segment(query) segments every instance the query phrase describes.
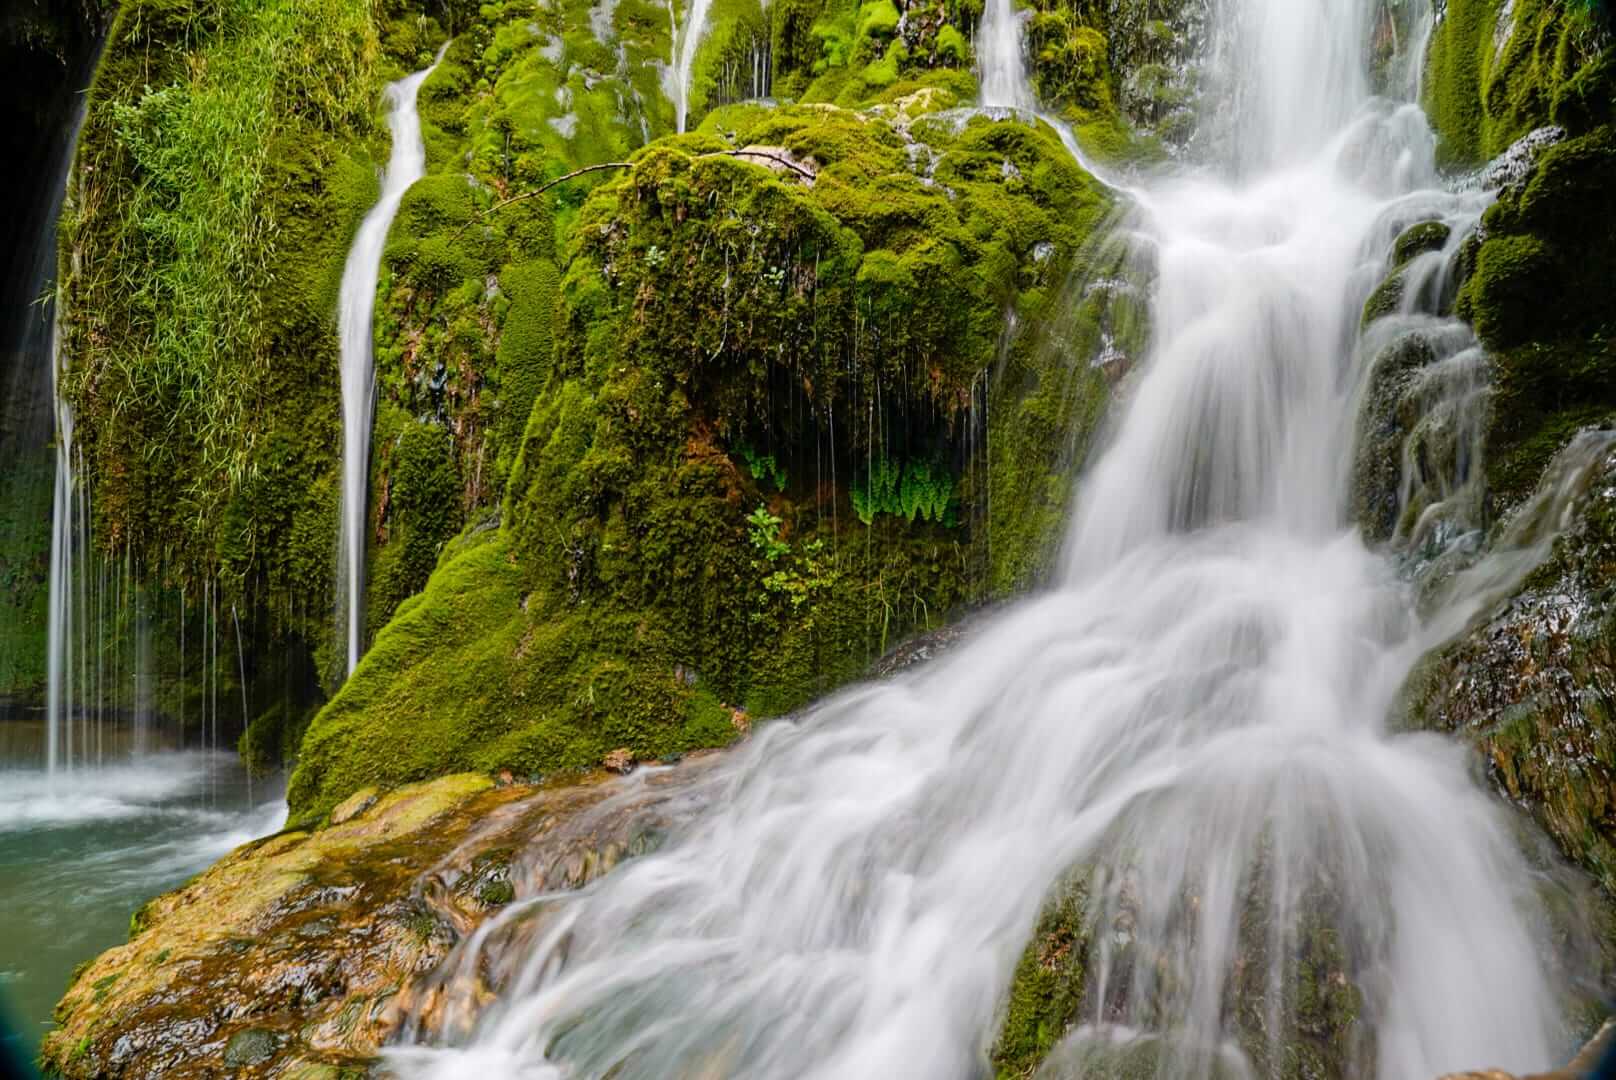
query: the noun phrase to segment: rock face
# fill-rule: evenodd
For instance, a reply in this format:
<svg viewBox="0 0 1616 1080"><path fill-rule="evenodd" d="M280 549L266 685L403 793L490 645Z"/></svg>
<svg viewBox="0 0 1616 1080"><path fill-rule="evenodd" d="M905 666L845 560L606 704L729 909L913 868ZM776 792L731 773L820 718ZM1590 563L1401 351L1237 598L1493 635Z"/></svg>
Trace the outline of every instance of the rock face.
<svg viewBox="0 0 1616 1080"><path fill-rule="evenodd" d="M1590 479L1585 506L1570 529L1556 540L1551 554L1516 593L1463 636L1426 661L1410 682L1411 719L1414 724L1464 735L1479 747L1498 786L1513 800L1529 809L1567 853L1593 872L1608 891L1616 892L1616 449Z"/></svg>
<svg viewBox="0 0 1616 1080"><path fill-rule="evenodd" d="M57 1009L60 1027L45 1040L43 1062L64 1077L339 1076L367 1066L410 1011L436 1022L432 999L453 984L430 978L462 939L505 906L541 892L580 887L628 856L654 847L665 829L700 805L711 756L615 779L601 772L564 786L495 785L479 775L455 775L386 793L361 792L332 815L333 824L314 833L291 831L244 846L183 888L147 904L132 920L130 943L108 951L82 970Z"/></svg>
<svg viewBox="0 0 1616 1080"><path fill-rule="evenodd" d="M1540 484L1554 482L1552 463L1568 444L1616 423L1616 322L1606 301L1616 247L1616 213L1607 194L1616 178L1616 129L1611 126L1613 55L1609 30L1592 7L1539 0L1451 0L1433 42L1426 87L1431 114L1450 162L1472 164L1518 140L1482 177L1504 184L1477 231L1462 245L1454 312L1472 326L1487 357L1487 415L1480 444L1485 476L1482 553L1492 550ZM1538 819L1564 852L1593 874L1609 893L1616 888L1616 660L1616 462L1605 461L1570 519L1542 523L1547 530L1566 528L1542 564L1509 596L1501 598L1416 671L1405 691L1409 724L1458 733L1477 745L1499 790ZM1396 394L1379 414L1384 425L1397 426Z"/></svg>

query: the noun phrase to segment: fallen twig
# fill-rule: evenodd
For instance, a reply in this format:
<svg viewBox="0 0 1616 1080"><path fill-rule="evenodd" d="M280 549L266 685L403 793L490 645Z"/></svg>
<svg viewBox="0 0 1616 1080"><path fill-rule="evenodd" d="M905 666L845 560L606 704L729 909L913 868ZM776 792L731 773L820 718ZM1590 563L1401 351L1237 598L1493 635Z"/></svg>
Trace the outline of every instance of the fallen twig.
<svg viewBox="0 0 1616 1080"><path fill-rule="evenodd" d="M502 200L481 211L463 225L450 240L451 244L456 243L468 228L497 211L511 205L543 194L562 183L590 173L612 169L633 168L633 162L605 162L584 167L555 178L536 188ZM711 152L697 155L697 159L721 156L762 158L773 161L811 182L817 178L815 173L786 157L767 151L744 149Z"/></svg>

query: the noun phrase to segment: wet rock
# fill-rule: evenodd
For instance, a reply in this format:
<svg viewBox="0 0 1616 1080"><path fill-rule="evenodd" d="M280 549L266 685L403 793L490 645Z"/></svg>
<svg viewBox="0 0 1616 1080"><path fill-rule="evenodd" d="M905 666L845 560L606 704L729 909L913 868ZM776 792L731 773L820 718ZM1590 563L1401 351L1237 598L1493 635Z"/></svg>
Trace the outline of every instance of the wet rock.
<svg viewBox="0 0 1616 1080"><path fill-rule="evenodd" d="M1410 227L1401 234L1395 242L1393 258L1395 264L1402 265L1419 255L1442 250L1451 237L1451 228L1442 221L1427 221Z"/></svg>
<svg viewBox="0 0 1616 1080"><path fill-rule="evenodd" d="M935 659L972 635L979 626L997 610L998 606L988 606L944 626L915 636L902 643L877 660L870 668L869 675L875 678L886 678Z"/></svg>
<svg viewBox="0 0 1616 1080"><path fill-rule="evenodd" d="M334 1076L369 1067L379 1048L411 1013L470 989L440 970L470 933L521 896L583 886L627 857L651 850L674 824L705 804L703 781L720 754L690 754L679 768L641 769L629 778L598 772L557 785L495 785L484 776L458 775L368 796L370 807L316 832L290 832L245 845L186 886L144 906L140 931L87 966L58 1005L58 1028L45 1039L43 1061L63 1078L97 1077Z"/></svg>
<svg viewBox="0 0 1616 1080"><path fill-rule="evenodd" d="M1464 635L1423 662L1404 690L1408 725L1450 732L1467 737L1481 753L1493 783L1516 804L1527 808L1565 852L1595 875L1608 893L1616 894L1616 451L1611 451L1589 483L1586 500L1574 524L1555 540L1550 554L1515 593L1484 614Z"/></svg>
<svg viewBox="0 0 1616 1080"><path fill-rule="evenodd" d="M1387 345L1374 359L1368 387L1360 409L1352 488L1355 516L1368 539L1379 541L1389 539L1395 531L1399 514L1403 445L1419 419L1419 410L1410 392L1417 382L1418 373L1436 357L1429 343L1419 335L1407 334Z"/></svg>
<svg viewBox="0 0 1616 1080"><path fill-rule="evenodd" d="M356 818L375 805L378 800L378 793L374 787L366 787L356 792L332 810L330 820L331 825L340 825Z"/></svg>
<svg viewBox="0 0 1616 1080"><path fill-rule="evenodd" d="M263 1064L275 1055L281 1041L277 1034L269 1030L253 1028L239 1031L230 1038L223 1051L222 1060L225 1067L238 1070Z"/></svg>

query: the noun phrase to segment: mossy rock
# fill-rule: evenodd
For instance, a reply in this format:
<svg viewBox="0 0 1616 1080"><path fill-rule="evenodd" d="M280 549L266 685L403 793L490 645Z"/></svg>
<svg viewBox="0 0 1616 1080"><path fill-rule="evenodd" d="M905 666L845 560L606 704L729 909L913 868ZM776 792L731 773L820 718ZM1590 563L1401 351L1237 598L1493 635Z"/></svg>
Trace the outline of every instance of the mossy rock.
<svg viewBox="0 0 1616 1080"><path fill-rule="evenodd" d="M1567 0L1451 0L1432 36L1423 83L1424 105L1440 137L1439 160L1451 166L1473 165L1494 157L1530 130L1546 124L1559 124L1578 134L1616 119L1616 68L1608 48L1608 37L1587 5Z"/></svg>
<svg viewBox="0 0 1616 1080"><path fill-rule="evenodd" d="M1457 312L1472 323L1494 360L1494 407L1487 448L1489 481L1502 510L1531 491L1553 453L1576 428L1616 405L1616 324L1603 297L1616 271L1616 210L1604 194L1616 180L1616 143L1608 126L1542 149L1523 182L1504 191L1482 219L1485 238L1474 253L1474 270L1459 294Z"/></svg>
<svg viewBox="0 0 1616 1080"><path fill-rule="evenodd" d="M558 287L546 259L507 263L500 271L500 338L490 373L532 404L505 471L498 524L483 518L443 549L424 592L401 603L358 670L309 728L289 796L298 819L320 815L358 786L404 782L452 768L508 768L519 775L588 768L619 748L645 760L734 739L738 707L757 717L786 712L854 677L887 646L978 599L1034 581L1070 488L1070 468L1109 391L1106 375L1024 340L989 406L1004 420L988 437L1028 441L1030 454L996 456L991 520L973 425L1011 303L1032 326L1070 317L1057 295L1108 203L1047 128L984 119L935 133L936 158L920 159L885 115L823 107L718 109L698 131L652 145L578 209ZM405 435L420 442L434 430L383 409L378 414L380 490L404 495ZM391 287L401 328L454 296L408 282L404 269ZM855 498L878 468L900 478L890 507L862 522ZM1097 343L1103 314L1090 303L1061 340ZM730 152L759 146L800 164L789 170ZM402 500L384 515L414 541ZM404 565L390 536L377 566ZM491 290L468 279L465 298L483 305ZM467 460L457 439L453 456L465 481Z"/></svg>

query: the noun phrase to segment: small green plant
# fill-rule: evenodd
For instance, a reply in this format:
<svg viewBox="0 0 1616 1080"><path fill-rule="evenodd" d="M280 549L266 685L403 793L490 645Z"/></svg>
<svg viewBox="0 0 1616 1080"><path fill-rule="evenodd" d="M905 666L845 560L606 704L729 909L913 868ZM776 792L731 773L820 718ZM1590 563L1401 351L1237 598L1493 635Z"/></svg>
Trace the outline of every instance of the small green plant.
<svg viewBox="0 0 1616 1080"><path fill-rule="evenodd" d="M742 445L738 451L747 464L749 473L755 481L761 483L765 480L772 480L777 491L784 491L787 483L787 474L784 468L779 465L773 454L759 454L748 446Z"/></svg>
<svg viewBox="0 0 1616 1080"><path fill-rule="evenodd" d="M749 539L753 546L768 563L774 563L790 552L791 546L780 538L781 519L768 511L767 507L761 505L747 518Z"/></svg>
<svg viewBox="0 0 1616 1080"><path fill-rule="evenodd" d="M752 622L763 621L774 601L785 600L793 614L798 614L822 592L833 586L835 570L834 559L827 553L825 540L817 538L795 547L780 537L781 519L760 505L748 518L750 542L761 557L753 562L761 577L762 591L757 595L758 607L751 615Z"/></svg>
<svg viewBox="0 0 1616 1080"><path fill-rule="evenodd" d="M853 485L851 496L855 511L863 524L870 525L879 514L901 515L911 523L918 518L951 527L956 524L957 493L955 478L942 464L922 461L908 463L900 467L884 457L872 461L866 479Z"/></svg>
<svg viewBox="0 0 1616 1080"><path fill-rule="evenodd" d="M487 881L482 884L478 891L478 897L482 904L487 907L503 906L510 903L515 897L515 889L510 881L501 878Z"/></svg>

